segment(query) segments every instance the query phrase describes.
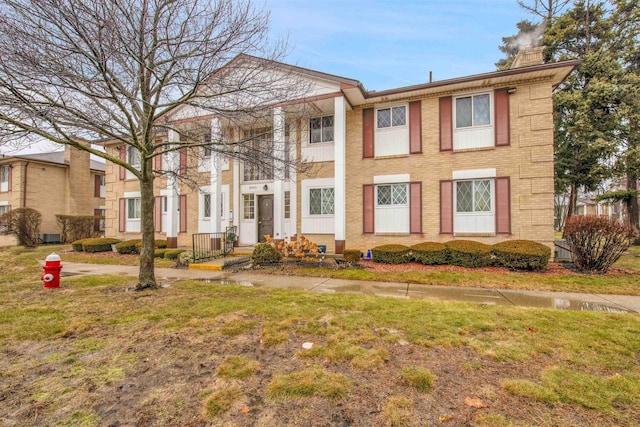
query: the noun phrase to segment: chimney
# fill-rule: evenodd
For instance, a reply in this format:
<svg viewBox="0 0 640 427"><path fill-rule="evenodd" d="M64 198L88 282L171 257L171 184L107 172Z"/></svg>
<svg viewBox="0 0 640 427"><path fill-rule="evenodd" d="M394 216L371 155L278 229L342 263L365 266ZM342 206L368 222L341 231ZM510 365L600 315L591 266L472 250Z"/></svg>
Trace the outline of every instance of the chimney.
<svg viewBox="0 0 640 427"><path fill-rule="evenodd" d="M525 47L519 51L511 67L512 69L517 68L526 67L536 65L540 65L544 63L543 50L543 46L536 47Z"/></svg>

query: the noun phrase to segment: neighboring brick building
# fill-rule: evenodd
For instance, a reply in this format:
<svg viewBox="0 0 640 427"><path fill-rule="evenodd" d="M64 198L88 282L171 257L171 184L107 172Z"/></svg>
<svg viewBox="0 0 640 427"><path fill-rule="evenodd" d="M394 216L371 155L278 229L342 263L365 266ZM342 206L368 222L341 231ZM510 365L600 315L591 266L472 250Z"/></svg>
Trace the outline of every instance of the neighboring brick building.
<svg viewBox="0 0 640 427"><path fill-rule="evenodd" d="M26 207L35 209L42 215L41 232L44 238L55 241L60 232L55 216L59 214L70 215L100 215L104 213L105 206L105 163L91 160L89 153L66 146L64 151L46 153L5 156L0 157L0 214L17 208ZM0 236L0 246L15 244L15 239L11 236Z"/></svg>
<svg viewBox="0 0 640 427"><path fill-rule="evenodd" d="M276 157L294 156L307 162L311 168L304 173L275 174L267 168L246 167L239 161L207 157L207 152L181 154L171 161L201 181L199 190L157 178L156 225L157 235L179 245L190 246L192 233L222 231L229 225L238 225L240 244L256 244L265 233L281 239L300 233L338 253L347 248L364 250L381 244L470 239L491 243L507 239L529 239L553 246L554 194L552 91L578 65L576 61L543 64L540 49L517 62L518 68L382 91L366 91L358 81L286 65L308 80L315 90L305 101L317 114L301 122L292 106L282 105L272 108L272 122L261 125L260 132L273 133L272 149ZM139 235L139 185L114 165L107 165L107 236L128 238ZM167 119L232 135L248 135L257 130L232 127L220 117L194 116L183 109ZM114 155L136 157L119 146L106 144ZM166 139L177 142L177 134L170 132ZM157 159L156 167L161 170L163 160Z"/></svg>

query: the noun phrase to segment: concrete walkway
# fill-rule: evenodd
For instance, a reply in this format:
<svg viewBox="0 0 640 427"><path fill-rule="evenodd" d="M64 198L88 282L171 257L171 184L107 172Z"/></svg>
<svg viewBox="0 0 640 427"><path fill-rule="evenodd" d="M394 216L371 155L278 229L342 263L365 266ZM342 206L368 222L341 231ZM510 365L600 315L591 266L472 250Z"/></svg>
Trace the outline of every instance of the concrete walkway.
<svg viewBox="0 0 640 427"><path fill-rule="evenodd" d="M411 299L423 299L449 301L465 301L483 304L579 310L618 312L640 312L640 296L635 296L533 291L499 290L469 287L464 288L403 283L381 282L277 275L248 272L238 272L192 269L155 268L156 276L160 284L174 280L202 280L214 282L231 283L247 286L294 289L314 292L331 293L342 292ZM138 266L106 265L63 262L63 278L61 286L64 286L64 277L79 275L109 275L138 276Z"/></svg>

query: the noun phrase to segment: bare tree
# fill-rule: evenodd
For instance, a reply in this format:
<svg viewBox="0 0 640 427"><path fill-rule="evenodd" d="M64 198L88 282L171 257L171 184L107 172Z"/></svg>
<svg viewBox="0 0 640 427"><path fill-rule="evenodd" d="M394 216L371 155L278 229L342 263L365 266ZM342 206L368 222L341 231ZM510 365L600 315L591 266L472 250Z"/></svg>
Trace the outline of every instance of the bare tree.
<svg viewBox="0 0 640 427"><path fill-rule="evenodd" d="M254 7L249 0L5 0L0 7L0 136L6 140L27 135L35 136L92 153L126 169L140 181L142 244L138 289L156 288L153 259L154 243L153 201L154 157L180 149L208 145L212 151L246 161L263 162L239 147L245 144L242 134L225 141L219 136L209 142L196 137L188 129L175 127L166 118L180 109L188 109L195 115L206 113L231 120L260 120L273 105L286 100L301 99L306 91L294 72L278 63L287 47L282 42L271 43L268 37L269 12ZM82 143L81 139L114 141L136 152L135 165L117 155L102 152ZM156 137L171 130L186 137L157 144Z"/></svg>
<svg viewBox="0 0 640 427"><path fill-rule="evenodd" d="M564 11L564 10L571 1L572 0L534 0L532 1L518 0L518 5L530 13L539 17L548 25L550 21Z"/></svg>

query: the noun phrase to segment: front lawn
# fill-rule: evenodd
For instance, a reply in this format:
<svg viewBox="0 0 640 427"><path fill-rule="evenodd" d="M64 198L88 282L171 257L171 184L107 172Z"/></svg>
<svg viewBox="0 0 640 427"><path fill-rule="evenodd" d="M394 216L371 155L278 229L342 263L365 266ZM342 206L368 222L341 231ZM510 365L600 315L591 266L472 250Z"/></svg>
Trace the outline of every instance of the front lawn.
<svg viewBox="0 0 640 427"><path fill-rule="evenodd" d="M0 367L0 420L7 425L88 426L111 425L229 425L246 426L301 425L407 426L438 425L635 425L640 417L640 315L566 311L396 299L344 294L324 294L198 282L172 282L169 288L156 291L130 292L136 279L118 276L65 278L64 288L45 291L39 279L39 268L24 251L0 250Z"/></svg>

